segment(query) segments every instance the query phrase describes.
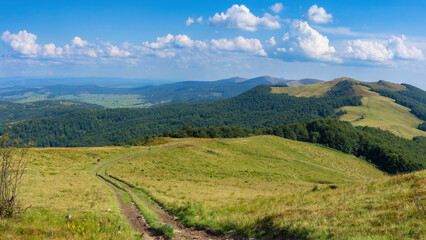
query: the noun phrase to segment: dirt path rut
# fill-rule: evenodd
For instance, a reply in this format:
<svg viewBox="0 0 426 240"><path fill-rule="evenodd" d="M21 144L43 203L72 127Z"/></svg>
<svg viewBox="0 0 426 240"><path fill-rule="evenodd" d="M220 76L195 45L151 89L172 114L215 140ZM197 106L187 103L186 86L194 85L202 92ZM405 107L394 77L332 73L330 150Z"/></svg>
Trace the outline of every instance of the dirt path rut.
<svg viewBox="0 0 426 240"><path fill-rule="evenodd" d="M170 213L165 210L158 202L154 201L155 205L150 203L127 184L114 178L112 178L106 173L109 167L119 162L131 159L134 154L130 155L108 161L99 165L95 172L95 175L104 182L113 190L120 205L123 214L135 230L139 232L142 239L147 239L159 240L168 239L167 236L160 235L150 229L148 224L139 210L133 202L129 205L126 205L122 197L118 192L125 190L130 194L138 198L141 203L157 214L160 224L169 224L173 226L175 235L177 235L171 239L182 240L190 239L209 240L219 240L242 239L240 238L236 238L217 232L210 231L203 229L199 229L192 227L188 227L178 221L178 219Z"/></svg>

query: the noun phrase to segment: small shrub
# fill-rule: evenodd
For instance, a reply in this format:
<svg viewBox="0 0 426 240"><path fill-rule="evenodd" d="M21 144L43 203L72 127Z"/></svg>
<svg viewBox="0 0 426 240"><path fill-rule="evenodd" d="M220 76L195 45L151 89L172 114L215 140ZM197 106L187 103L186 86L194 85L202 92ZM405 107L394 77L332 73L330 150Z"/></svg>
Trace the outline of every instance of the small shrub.
<svg viewBox="0 0 426 240"><path fill-rule="evenodd" d="M15 140L10 140L8 135L4 135L0 137L0 201L0 218L5 217L13 217L26 211L24 210L18 201L18 189L21 183L23 174L26 168L27 162L24 158L29 149L27 144L23 144L19 138Z"/></svg>

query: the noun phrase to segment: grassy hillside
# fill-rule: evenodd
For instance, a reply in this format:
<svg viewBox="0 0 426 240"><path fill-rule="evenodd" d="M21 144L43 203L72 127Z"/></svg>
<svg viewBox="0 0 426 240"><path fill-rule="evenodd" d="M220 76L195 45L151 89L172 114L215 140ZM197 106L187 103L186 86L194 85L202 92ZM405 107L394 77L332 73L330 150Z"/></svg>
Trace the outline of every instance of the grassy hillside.
<svg viewBox="0 0 426 240"><path fill-rule="evenodd" d="M376 127L390 131L398 136L404 137L410 139L416 136L426 136L426 132L418 129L418 127L423 121L411 113L412 110L397 103L391 98L383 96L378 93L371 91L370 88L403 93L407 92L407 87L403 85L380 81L376 83L366 83L348 78L340 78L327 82L323 82L307 86L293 87L273 87L271 93L285 93L293 96L302 97L322 96L332 89L333 86L346 80L355 84L353 86L352 96L362 96L362 105L358 106L349 106L338 109L346 111L346 114L340 116L340 120L348 121L357 126L367 126Z"/></svg>
<svg viewBox="0 0 426 240"><path fill-rule="evenodd" d="M333 86L340 82L345 80L358 83L358 82L360 82L350 78L340 78L330 81L322 82L310 85L303 86L289 87L272 87L271 89L271 93L275 93L277 94L282 93L286 93L292 96L303 97L318 97L322 96L326 93L331 90Z"/></svg>
<svg viewBox="0 0 426 240"><path fill-rule="evenodd" d="M421 120L410 113L410 109L398 104L392 99L384 97L377 93L370 91L366 86L354 86L357 96L363 96L361 106L347 107L340 108L348 112L340 117L341 120L352 122L351 123L356 126L368 126L375 127L390 131L396 135L399 136L411 139L415 136L426 136L426 132L418 129L416 127L424 121Z"/></svg>
<svg viewBox="0 0 426 240"><path fill-rule="evenodd" d="M20 198L27 205L33 205L28 211L16 219L0 219L0 239L140 239L120 211L120 206L113 191L94 175L98 155L105 162L115 159L120 160L109 168L108 173L134 185L132 193L141 195L149 194L186 223L195 226L199 225L224 231L235 230L237 234L266 237L304 239L418 239L425 235L424 213L418 212L412 198L418 199L420 210L425 203L426 171L393 177L389 177L361 159L319 146L270 136L259 136L239 139L180 139L162 138L153 143L151 152L145 147L54 148L44 149L31 149L29 155L30 161L24 177ZM73 215L70 221L64 218L67 214Z"/></svg>
<svg viewBox="0 0 426 240"><path fill-rule="evenodd" d="M23 178L21 193L18 200L23 202L24 206L31 206L26 213L14 219L0 219L0 239L135 239L134 231L120 212L120 208L113 192L104 184L96 179L91 170L97 167L96 158L101 155L103 161L134 152L141 148L110 148L36 149L31 149L28 155L29 163ZM73 216L69 222L65 217L67 214Z"/></svg>
<svg viewBox="0 0 426 240"><path fill-rule="evenodd" d="M165 150L155 147L150 153L116 165L109 169L109 174L126 181L146 191L186 223L192 225L202 225L227 231L232 230L251 236L268 235L275 233L282 238L292 236L301 239L321 239L326 238L341 239L402 239L407 236L422 236L424 229L423 215L418 214L412 199L414 188L422 198L426 193L424 189L426 171L392 178L386 176L363 160L315 145L268 136L259 136L250 138L221 140L214 142L199 144L190 142L175 148Z"/></svg>

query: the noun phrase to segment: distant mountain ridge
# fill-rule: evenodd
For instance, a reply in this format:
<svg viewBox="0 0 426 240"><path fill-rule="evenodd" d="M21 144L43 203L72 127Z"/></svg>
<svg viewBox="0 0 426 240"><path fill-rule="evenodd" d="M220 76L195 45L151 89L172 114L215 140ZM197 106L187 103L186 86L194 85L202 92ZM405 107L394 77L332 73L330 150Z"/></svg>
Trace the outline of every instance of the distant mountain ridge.
<svg viewBox="0 0 426 240"><path fill-rule="evenodd" d="M92 109L73 112L58 116L29 121L23 121L10 127L0 128L0 134L8 132L14 136L37 141L38 146L97 146L128 141L142 135L151 134L157 134L178 129L186 125L196 127L225 126L232 126L256 128L292 123L333 116L338 108L345 106L356 106L361 104L360 97L335 95L333 89L328 96L309 98L300 98L283 94L271 94L271 86L259 85L235 97L204 103L179 103L143 109Z"/></svg>
<svg viewBox="0 0 426 240"><path fill-rule="evenodd" d="M237 77L213 81L187 81L163 84L158 86L148 85L128 88L116 87L109 87L93 85L67 85L61 84L39 87L22 87L22 86L0 89L0 100L4 100L18 102L31 102L43 100L56 100L63 99L86 102L94 104L98 104L108 108L127 107L137 107L142 108L182 102L204 102L233 97L238 95L258 85L285 85L288 83L299 86L320 82L320 80L312 79L288 80L267 76L263 76L250 79Z"/></svg>

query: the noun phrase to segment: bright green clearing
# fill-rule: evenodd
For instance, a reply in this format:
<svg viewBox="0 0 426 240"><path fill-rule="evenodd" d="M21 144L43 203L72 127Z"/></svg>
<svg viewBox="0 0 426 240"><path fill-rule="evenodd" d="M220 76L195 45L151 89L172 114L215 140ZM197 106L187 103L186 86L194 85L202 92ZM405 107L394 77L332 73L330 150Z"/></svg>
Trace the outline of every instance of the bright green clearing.
<svg viewBox="0 0 426 240"><path fill-rule="evenodd" d="M413 189L417 189L417 194L425 195L425 171L394 178L390 178L363 160L312 144L299 142L271 136L260 136L248 138L219 140L214 142L186 144L165 150L155 149L149 153L115 165L110 168L109 174L126 181L145 190L168 209L175 213L183 221L191 225L202 225L227 231L233 229L251 236L266 235L275 231L294 236L315 239L322 238L345 239L401 239L409 235L420 236L425 226L422 217L417 211L412 200Z"/></svg>

